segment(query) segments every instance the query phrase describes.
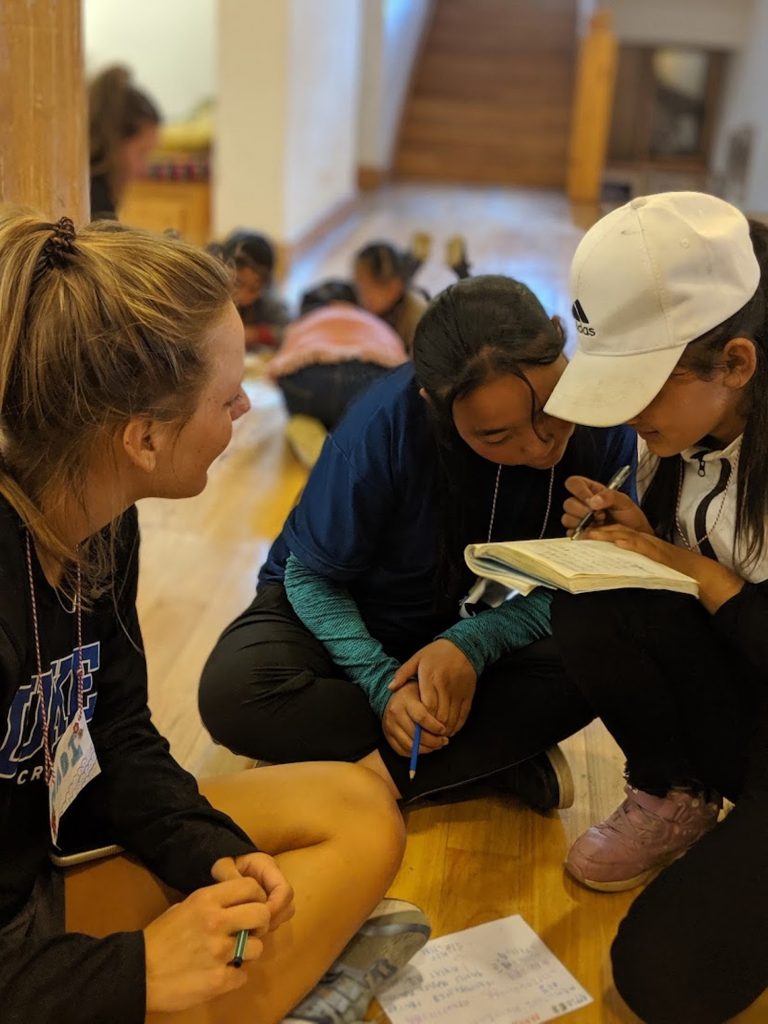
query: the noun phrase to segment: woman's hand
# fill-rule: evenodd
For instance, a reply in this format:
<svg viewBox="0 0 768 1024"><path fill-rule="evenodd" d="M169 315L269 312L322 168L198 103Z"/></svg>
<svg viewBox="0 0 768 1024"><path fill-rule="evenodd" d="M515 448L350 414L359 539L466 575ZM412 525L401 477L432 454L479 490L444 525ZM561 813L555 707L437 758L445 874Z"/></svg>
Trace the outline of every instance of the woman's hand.
<svg viewBox="0 0 768 1024"><path fill-rule="evenodd" d="M386 707L382 721L382 727L386 738L393 750L400 755L408 757L411 755L416 725L422 725L422 732L419 753L426 754L444 747L448 742L443 724L430 713L419 698L419 687L417 682L411 681L404 684L390 699Z"/></svg>
<svg viewBox="0 0 768 1024"><path fill-rule="evenodd" d="M582 535L587 539L607 541L627 550L634 551L696 580L699 585L699 600L712 615L728 600L739 592L744 585L744 580L717 562L698 553L682 549L655 536L617 525L589 529Z"/></svg>
<svg viewBox="0 0 768 1024"><path fill-rule="evenodd" d="M453 736L463 727L470 711L477 683L477 675L471 663L459 648L448 639L439 639L422 648L400 667L389 687L391 691L396 691L412 678L417 678L420 697L425 707L444 725L446 736Z"/></svg>
<svg viewBox="0 0 768 1024"><path fill-rule="evenodd" d="M270 913L270 933L294 917L293 890L273 858L261 852L242 855L236 858L221 858L212 866L211 873L215 881L221 882L242 877L252 878L259 883L263 893L263 898Z"/></svg>
<svg viewBox="0 0 768 1024"><path fill-rule="evenodd" d="M596 512L592 523L596 526L615 524L646 534L653 535L653 530L644 513L632 499L621 491L608 489L605 485L581 476L571 476L565 482L566 489L573 495L564 502L564 512L561 521L570 536L587 513Z"/></svg>
<svg viewBox="0 0 768 1024"><path fill-rule="evenodd" d="M167 1012L184 1010L243 986L247 980L247 973L230 965L234 950L235 936L239 930L248 930L251 934L243 957L246 962L256 961L264 950L261 938L270 930L271 914L265 899L265 889L255 878L243 877L239 876L199 890L169 909L144 929L146 976L146 1012Z"/></svg>

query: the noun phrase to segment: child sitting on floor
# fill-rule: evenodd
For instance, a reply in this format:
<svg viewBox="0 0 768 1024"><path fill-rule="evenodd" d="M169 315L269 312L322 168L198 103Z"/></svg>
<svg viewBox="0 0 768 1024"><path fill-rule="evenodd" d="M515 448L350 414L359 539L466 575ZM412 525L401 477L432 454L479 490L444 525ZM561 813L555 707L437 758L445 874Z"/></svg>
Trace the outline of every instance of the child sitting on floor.
<svg viewBox="0 0 768 1024"><path fill-rule="evenodd" d="M407 351L411 353L416 327L427 306L427 299L418 291L411 288L412 278L420 263L410 252L399 250L389 243L380 241L368 244L356 253L354 264L354 277L360 303L364 309L384 320L399 334Z"/></svg>
<svg viewBox="0 0 768 1024"><path fill-rule="evenodd" d="M231 234L223 244L222 255L224 262L231 266L234 272L233 300L242 318L245 329L246 348L250 350L266 347L274 349L279 346L283 330L289 319L286 304L272 293L275 258L273 246L264 235L241 231Z"/></svg>

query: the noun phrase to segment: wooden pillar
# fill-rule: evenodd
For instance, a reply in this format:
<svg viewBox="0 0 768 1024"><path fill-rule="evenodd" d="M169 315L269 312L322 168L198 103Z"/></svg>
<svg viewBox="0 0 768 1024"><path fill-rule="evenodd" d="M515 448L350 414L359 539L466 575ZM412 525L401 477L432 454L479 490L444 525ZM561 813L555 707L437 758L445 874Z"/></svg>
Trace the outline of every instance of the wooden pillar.
<svg viewBox="0 0 768 1024"><path fill-rule="evenodd" d="M53 220L67 214L79 225L89 220L87 117L81 30L81 0L0 0L0 201L34 207Z"/></svg>
<svg viewBox="0 0 768 1024"><path fill-rule="evenodd" d="M618 45L612 26L612 16L609 10L600 10L593 15L587 35L582 39L578 63L573 103L567 177L567 191L570 201L580 203L596 203L599 198L608 142L615 85Z"/></svg>

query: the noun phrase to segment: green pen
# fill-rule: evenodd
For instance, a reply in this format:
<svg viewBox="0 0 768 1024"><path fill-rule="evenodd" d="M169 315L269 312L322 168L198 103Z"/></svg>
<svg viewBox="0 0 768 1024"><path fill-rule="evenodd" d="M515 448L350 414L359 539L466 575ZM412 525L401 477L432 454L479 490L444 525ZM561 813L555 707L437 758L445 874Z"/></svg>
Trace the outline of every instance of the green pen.
<svg viewBox="0 0 768 1024"><path fill-rule="evenodd" d="M233 967L238 968L242 967L246 945L249 934L249 930L240 930L237 934L235 944L234 954L231 963Z"/></svg>

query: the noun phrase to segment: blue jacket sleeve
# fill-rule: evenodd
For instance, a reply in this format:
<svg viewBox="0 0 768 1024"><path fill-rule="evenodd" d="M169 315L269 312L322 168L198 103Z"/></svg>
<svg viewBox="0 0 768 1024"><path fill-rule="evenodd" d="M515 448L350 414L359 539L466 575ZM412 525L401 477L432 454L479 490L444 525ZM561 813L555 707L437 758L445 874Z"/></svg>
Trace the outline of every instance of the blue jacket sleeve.
<svg viewBox="0 0 768 1024"><path fill-rule="evenodd" d="M455 644L469 660L479 676L505 653L524 647L551 634L550 611L553 592L540 587L527 597L519 596L504 602L498 607L486 610L471 618L462 620L439 636Z"/></svg>
<svg viewBox="0 0 768 1024"><path fill-rule="evenodd" d="M365 693L374 712L381 718L391 695L388 686L400 664L384 652L380 642L370 635L354 600L343 586L304 566L294 555L290 555L286 563L284 583L289 601L302 622L323 644L335 662Z"/></svg>
<svg viewBox="0 0 768 1024"><path fill-rule="evenodd" d="M636 478L637 472L637 438L634 432L630 428L622 426L611 429L607 432L609 436L602 467L599 477L603 482L607 483L615 473L625 465L629 465L632 471L626 482L621 486L620 490L628 495L633 501L638 502Z"/></svg>

